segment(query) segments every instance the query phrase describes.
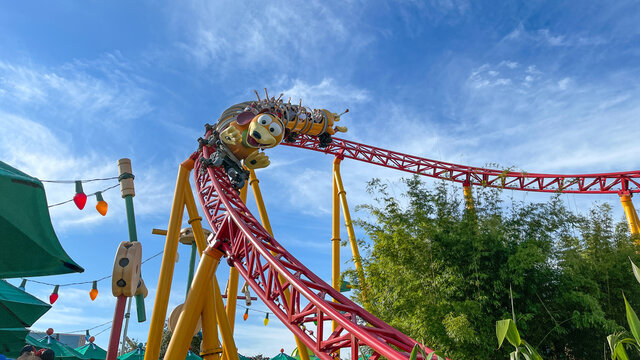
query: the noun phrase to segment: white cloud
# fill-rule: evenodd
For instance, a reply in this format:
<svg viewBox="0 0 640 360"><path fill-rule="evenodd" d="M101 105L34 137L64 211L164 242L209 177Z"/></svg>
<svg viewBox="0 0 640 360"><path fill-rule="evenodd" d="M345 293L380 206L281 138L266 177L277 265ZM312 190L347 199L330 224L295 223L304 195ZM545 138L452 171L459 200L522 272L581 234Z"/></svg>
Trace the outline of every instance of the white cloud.
<svg viewBox="0 0 640 360"><path fill-rule="evenodd" d="M331 78L325 78L316 84L311 84L299 79L294 80L288 89L278 91L278 93L284 93L284 98L291 97L293 103L297 103L298 99L302 99L303 105L315 108L326 108L338 113L342 112L343 108L337 109L338 105L342 107L364 102L369 100L370 96L367 90L357 88L348 84L341 84Z"/></svg>
<svg viewBox="0 0 640 360"><path fill-rule="evenodd" d="M606 39L600 36L594 36L582 34L573 34L567 35L554 33L549 29L544 28L540 29L526 29L521 22L517 27L504 37L502 41L520 41L555 47L595 46L607 43Z"/></svg>
<svg viewBox="0 0 640 360"><path fill-rule="evenodd" d="M148 93L137 85L136 81L119 69L123 63L112 56L108 56L100 64L100 68L92 67L94 71L101 71L103 76L98 78L85 71L87 64L72 63L56 68L46 68L33 65L17 65L0 60L0 107L9 110L19 111L24 115L27 108L31 114L36 111L61 124L68 124L90 122L105 125L112 125L116 122L120 124L138 118L152 110L147 100Z"/></svg>

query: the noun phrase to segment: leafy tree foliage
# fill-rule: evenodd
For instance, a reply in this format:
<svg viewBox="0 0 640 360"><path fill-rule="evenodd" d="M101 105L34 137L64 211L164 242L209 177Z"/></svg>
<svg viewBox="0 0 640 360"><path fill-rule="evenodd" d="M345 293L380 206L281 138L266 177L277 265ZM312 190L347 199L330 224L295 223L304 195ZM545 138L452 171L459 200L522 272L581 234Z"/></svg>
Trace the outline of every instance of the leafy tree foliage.
<svg viewBox="0 0 640 360"><path fill-rule="evenodd" d="M632 283L627 257L637 258L626 223L614 224L608 204L598 204L586 215L577 215L565 208L560 194L545 203L505 203L501 198L499 190L475 187L475 209L468 210L459 191L444 183L429 187L416 177L404 180L406 191L402 198L393 197L387 185L375 179L367 187L375 203L359 206L370 215L357 221L372 241L360 243L364 248L363 262L370 301L369 311L409 335L457 360L509 358L507 349L498 349L495 340L495 321L511 317L510 285L513 290L514 309L518 328L545 359L581 359L602 357L607 335L620 330L625 322L625 310L619 306L622 289L630 301L640 303L640 289ZM356 274L349 271L344 275L356 284ZM362 294L356 289L355 299Z"/></svg>

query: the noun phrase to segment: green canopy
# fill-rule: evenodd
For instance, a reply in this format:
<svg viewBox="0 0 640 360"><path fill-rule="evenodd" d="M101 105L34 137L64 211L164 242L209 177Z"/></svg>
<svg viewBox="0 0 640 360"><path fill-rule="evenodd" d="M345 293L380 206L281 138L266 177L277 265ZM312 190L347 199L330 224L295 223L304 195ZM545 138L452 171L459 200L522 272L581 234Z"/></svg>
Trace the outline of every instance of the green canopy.
<svg viewBox="0 0 640 360"><path fill-rule="evenodd" d="M72 348L60 342L52 336L46 336L38 341L39 345L35 345L43 348L47 348L53 350L55 354L55 359L74 360L86 360L85 356L79 353Z"/></svg>
<svg viewBox="0 0 640 360"><path fill-rule="evenodd" d="M138 348L130 352L124 354L118 357L119 360L144 360L144 356L145 352L143 348Z"/></svg>
<svg viewBox="0 0 640 360"><path fill-rule="evenodd" d="M238 354L239 360L249 360L251 359L247 357L242 355L239 352Z"/></svg>
<svg viewBox="0 0 640 360"><path fill-rule="evenodd" d="M76 348L75 351L83 355L87 359L98 360L102 360L106 359L107 351L98 346L93 343L89 343L81 347Z"/></svg>
<svg viewBox="0 0 640 360"><path fill-rule="evenodd" d="M284 352L280 352L279 354L271 358L270 360L296 360L295 358L288 355L284 354Z"/></svg>
<svg viewBox="0 0 640 360"><path fill-rule="evenodd" d="M185 359L186 360L202 360L202 358L190 350L189 350Z"/></svg>
<svg viewBox="0 0 640 360"><path fill-rule="evenodd" d="M20 328L29 327L50 309L51 305L47 304L4 280L0 280L0 328Z"/></svg>
<svg viewBox="0 0 640 360"><path fill-rule="evenodd" d="M36 339L30 335L27 335L25 339L25 343L28 344L41 348L42 348L42 344Z"/></svg>
<svg viewBox="0 0 640 360"><path fill-rule="evenodd" d="M8 357L16 357L20 354L20 350L25 346L25 338L29 332L29 330L22 328L0 328L0 353Z"/></svg>
<svg viewBox="0 0 640 360"><path fill-rule="evenodd" d="M51 275L75 272L82 272L85 270L74 262L62 248L51 224L44 188L40 181L0 161L0 249L0 278L7 278Z"/></svg>

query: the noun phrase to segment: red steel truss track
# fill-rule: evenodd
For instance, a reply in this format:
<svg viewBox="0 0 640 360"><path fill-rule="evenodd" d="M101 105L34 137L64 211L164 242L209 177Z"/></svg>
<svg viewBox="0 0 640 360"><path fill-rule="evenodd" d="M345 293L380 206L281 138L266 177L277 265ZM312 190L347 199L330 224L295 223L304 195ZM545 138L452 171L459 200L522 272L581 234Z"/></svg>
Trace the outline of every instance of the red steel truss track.
<svg viewBox="0 0 640 360"><path fill-rule="evenodd" d="M283 248L262 226L251 214L232 185L222 167L208 167L200 161L200 155L208 159L214 149L206 146L198 152L194 170L195 184L199 199L214 236L212 243L226 254L228 263L235 267L259 297L278 318L284 324L323 360L332 360L336 351L342 348L350 348L354 360L358 358L358 346L367 345L374 350L373 360L383 357L392 360L407 360L412 349L417 342L366 311L319 278ZM331 326L329 320L335 320L339 327L329 335L324 337L323 327ZM421 345L428 355L434 350ZM289 289L289 296L284 295Z"/></svg>
<svg viewBox="0 0 640 360"><path fill-rule="evenodd" d="M321 149L315 137L301 135L295 143L282 143L286 145L317 151L420 175L462 183L466 185L474 185L525 191L546 192L605 194L625 194L640 193L640 170L623 172L592 174L564 175L517 172L466 166L443 162L400 153L346 140L335 138L329 146Z"/></svg>

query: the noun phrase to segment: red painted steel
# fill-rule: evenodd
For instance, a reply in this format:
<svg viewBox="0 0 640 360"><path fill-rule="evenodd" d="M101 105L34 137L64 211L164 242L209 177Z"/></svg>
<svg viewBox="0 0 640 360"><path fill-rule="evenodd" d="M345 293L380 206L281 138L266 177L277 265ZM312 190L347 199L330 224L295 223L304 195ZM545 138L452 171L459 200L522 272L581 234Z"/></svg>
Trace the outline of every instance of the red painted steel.
<svg viewBox="0 0 640 360"><path fill-rule="evenodd" d="M467 166L428 159L379 148L343 139L334 138L331 144L324 148L319 148L319 143L315 137L301 135L295 143L282 143L285 145L307 149L361 161L372 164L430 177L462 183L466 185L485 186L515 190L556 193L625 194L640 193L640 170L623 172L567 175L518 172Z"/></svg>
<svg viewBox="0 0 640 360"><path fill-rule="evenodd" d="M222 167L208 167L200 162L200 155L209 158L214 148L205 145L199 152L194 154L195 163L194 174L197 194L213 233L212 244L224 252L230 265L235 266L241 275L270 310L284 324L323 360L331 360L338 349L347 348L356 349L361 345L367 345L374 350L373 360L382 356L391 360L407 360L412 349L417 342L366 311L319 278L283 248L262 226L252 215L240 198ZM322 328L328 326L333 319L338 323L338 328L328 336L324 336ZM428 354L434 351L420 344ZM289 298L285 294L286 288L291 292Z"/></svg>

